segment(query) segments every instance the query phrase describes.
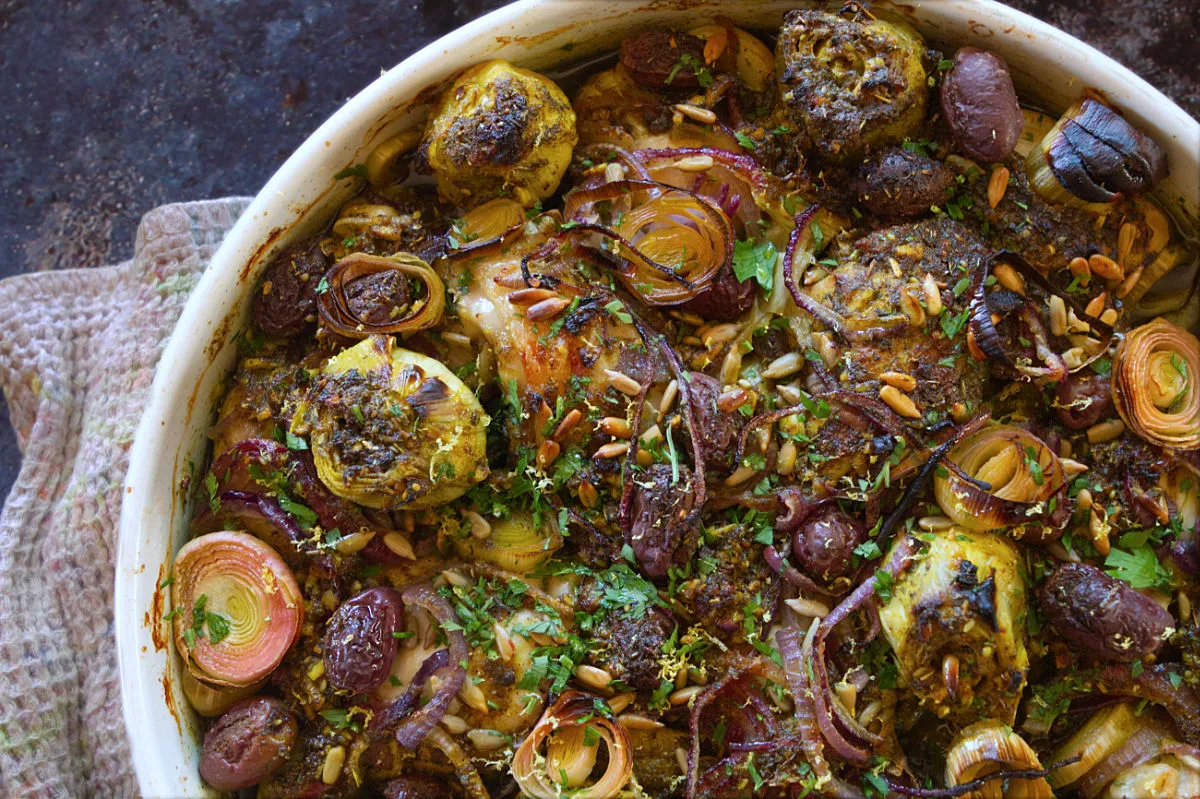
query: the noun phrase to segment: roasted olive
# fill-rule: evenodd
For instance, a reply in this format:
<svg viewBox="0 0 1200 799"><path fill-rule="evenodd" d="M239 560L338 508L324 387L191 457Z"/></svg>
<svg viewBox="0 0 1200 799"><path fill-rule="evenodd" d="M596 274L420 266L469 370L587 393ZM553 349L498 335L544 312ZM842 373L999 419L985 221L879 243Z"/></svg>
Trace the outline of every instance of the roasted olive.
<svg viewBox="0 0 1200 799"><path fill-rule="evenodd" d="M1140 660L1156 651L1174 626L1172 615L1148 597L1091 565L1080 563L1066 563L1059 566L1046 580L1039 593L1039 603L1050 625L1076 649L1103 659L1125 662Z"/></svg>
<svg viewBox="0 0 1200 799"><path fill-rule="evenodd" d="M688 311L699 315L707 322L731 321L747 311L753 304L755 285L754 280L739 281L731 268L725 265L717 272L709 286L701 291L692 299L679 306L681 310Z"/></svg>
<svg viewBox="0 0 1200 799"><path fill-rule="evenodd" d="M887 149L877 157L868 159L861 165L854 185L861 205L871 212L885 217L900 218L915 218L929 213L931 207L945 201L954 183L954 173L942 162L901 147Z"/></svg>
<svg viewBox="0 0 1200 799"><path fill-rule="evenodd" d="M323 252L317 241L285 250L266 269L259 289L254 298L254 317L263 331L272 336L289 337L302 333L316 321L317 287L321 278L331 265L331 260Z"/></svg>
<svg viewBox="0 0 1200 799"><path fill-rule="evenodd" d="M700 74L705 68L703 53L705 43L697 37L685 33L663 30L651 30L627 37L622 41L620 52L620 63L637 83L651 90L676 89L693 89L700 85Z"/></svg>
<svg viewBox="0 0 1200 799"><path fill-rule="evenodd" d="M277 698L258 696L243 700L232 707L211 726L204 737L199 770L205 782L219 791L236 791L256 785L280 767L287 759L296 741L298 728L294 715Z"/></svg>
<svg viewBox="0 0 1200 799"><path fill-rule="evenodd" d="M735 410L723 410L717 403L724 388L718 380L699 372L691 372L688 380L692 397L691 404L695 414L695 435L706 465L713 468L726 468L731 465L733 454L746 418ZM689 428L684 443L690 447L692 432Z"/></svg>
<svg viewBox="0 0 1200 799"><path fill-rule="evenodd" d="M835 506L828 506L809 517L793 537L793 558L801 571L819 583L828 584L839 577L847 576L854 568L853 550L866 539L866 532L862 524Z"/></svg>
<svg viewBox="0 0 1200 799"><path fill-rule="evenodd" d="M651 466L638 480L632 502L632 519L627 542L631 547L643 571L651 577L664 577L671 566L681 565L690 559L695 543L695 536L686 529L688 512L693 497L687 485L687 476L673 471L672 467L665 464Z"/></svg>
<svg viewBox="0 0 1200 799"><path fill-rule="evenodd" d="M395 633L403 630L404 606L399 592L389 586L366 589L340 605L329 620L323 643L325 672L330 683L337 688L355 693L367 693L382 684L390 672L396 649Z"/></svg>
<svg viewBox="0 0 1200 799"><path fill-rule="evenodd" d="M1076 430L1086 429L1112 413L1113 403L1110 378L1087 370L1071 374L1058 383L1055 407L1059 418L1066 427Z"/></svg>
<svg viewBox="0 0 1200 799"><path fill-rule="evenodd" d="M902 23L884 21L862 13L849 17L818 10L798 10L787 13L776 47L776 67L784 113L792 119L801 135L803 145L826 159L843 160L858 157L868 150L878 150L915 134L924 119L927 99L926 73L923 61L925 46L915 30Z"/></svg>
<svg viewBox="0 0 1200 799"><path fill-rule="evenodd" d="M1005 160L1016 146L1024 127L1024 119L1006 62L998 55L971 47L965 47L958 50L941 87L941 108L958 149L970 158L989 163Z"/></svg>

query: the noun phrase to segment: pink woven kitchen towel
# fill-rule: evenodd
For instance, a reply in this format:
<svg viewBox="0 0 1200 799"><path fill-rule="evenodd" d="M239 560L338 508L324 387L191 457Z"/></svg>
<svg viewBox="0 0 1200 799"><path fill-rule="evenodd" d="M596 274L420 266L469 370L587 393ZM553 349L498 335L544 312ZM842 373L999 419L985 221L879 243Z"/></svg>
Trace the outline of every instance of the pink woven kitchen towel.
<svg viewBox="0 0 1200 799"><path fill-rule="evenodd" d="M140 223L133 260L116 266L21 275L0 282L0 311L7 321L0 334L0 379L23 455L21 470L0 516L0 794L13 796L84 797L133 796L137 793L122 716L114 637L113 589L118 515L129 450L164 343L202 270L249 200L233 198L163 206L152 211Z"/></svg>

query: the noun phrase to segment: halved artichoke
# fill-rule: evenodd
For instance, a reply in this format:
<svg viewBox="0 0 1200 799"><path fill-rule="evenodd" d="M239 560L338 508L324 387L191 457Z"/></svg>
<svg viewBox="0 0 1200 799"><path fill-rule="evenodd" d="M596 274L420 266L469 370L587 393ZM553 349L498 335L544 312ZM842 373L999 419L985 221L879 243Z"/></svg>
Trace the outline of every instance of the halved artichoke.
<svg viewBox="0 0 1200 799"><path fill-rule="evenodd" d="M968 723L986 717L1012 725L1025 682L1029 660L1025 642L1026 590L1021 574L1020 556L1012 541L1002 536L953 527L939 533L930 543L926 554L895 582L892 599L879 610L883 630L898 658L902 674L914 692L932 712L955 723Z"/></svg>
<svg viewBox="0 0 1200 799"><path fill-rule="evenodd" d="M474 394L444 364L423 355L396 347L393 338L376 336L365 340L329 360L296 414L292 432L310 433L310 444L319 478L333 493L368 507L422 509L452 501L488 475L485 430L489 420Z"/></svg>

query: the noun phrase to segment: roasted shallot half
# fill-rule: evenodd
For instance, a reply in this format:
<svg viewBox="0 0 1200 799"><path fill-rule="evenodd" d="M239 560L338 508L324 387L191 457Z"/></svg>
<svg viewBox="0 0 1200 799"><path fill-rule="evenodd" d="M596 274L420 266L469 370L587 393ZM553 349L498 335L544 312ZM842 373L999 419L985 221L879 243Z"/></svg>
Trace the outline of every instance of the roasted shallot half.
<svg viewBox="0 0 1200 799"><path fill-rule="evenodd" d="M179 551L173 565L172 599L176 644L196 678L215 685L230 688L248 687L262 680L276 668L299 635L304 616L303 598L290 569L275 550L249 533L228 531L211 533L194 538Z"/></svg>
<svg viewBox="0 0 1200 799"><path fill-rule="evenodd" d="M1128 333L1118 348L1113 368L1113 391L1116 408L1126 425L1144 441L1170 449L1188 451L1200 448L1200 343L1194 335L1162 319L1157 319Z"/></svg>
<svg viewBox="0 0 1200 799"><path fill-rule="evenodd" d="M620 723L597 712L597 697L576 691L567 691L548 709L516 751L512 764L512 774L524 795L536 799L556 799L566 792L577 799L603 799L617 795L632 777L632 753L628 733ZM608 765L598 778L591 777L603 744Z"/></svg>
<svg viewBox="0 0 1200 799"><path fill-rule="evenodd" d="M325 290L318 289L318 308L322 324L340 335L353 339L362 339L372 335L411 333L434 326L441 320L445 304L445 286L435 271L419 257L406 253L400 253L386 258L354 252L335 264L325 276Z"/></svg>

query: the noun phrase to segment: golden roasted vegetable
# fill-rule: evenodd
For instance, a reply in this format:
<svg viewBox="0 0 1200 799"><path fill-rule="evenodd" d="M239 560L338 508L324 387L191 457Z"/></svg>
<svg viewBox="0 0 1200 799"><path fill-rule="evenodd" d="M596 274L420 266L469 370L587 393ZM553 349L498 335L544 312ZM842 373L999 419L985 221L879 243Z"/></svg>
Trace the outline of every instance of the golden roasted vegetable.
<svg viewBox="0 0 1200 799"><path fill-rule="evenodd" d="M903 677L917 696L935 715L962 724L990 717L1011 725L1015 717L1029 664L1025 640L1026 592L1021 573L1020 557L1013 542L1001 536L952 527L937 534L923 557L895 583L892 598L879 610L883 630L898 659Z"/></svg>
<svg viewBox="0 0 1200 799"><path fill-rule="evenodd" d="M477 65L464 72L434 107L421 145L437 179L439 194L447 201L469 207L509 193L526 207L553 194L569 163L577 139L574 110L560 88L544 76L497 59Z"/></svg>
<svg viewBox="0 0 1200 799"><path fill-rule="evenodd" d="M1057 769L1049 775L1049 783L1053 788L1058 789L1071 785L1117 750L1141 725L1135 713L1133 702L1122 702L1099 709L1069 738L1059 746L1051 759L1056 762L1074 758L1079 760Z"/></svg>
<svg viewBox="0 0 1200 799"><path fill-rule="evenodd" d="M539 529L531 513L518 511L513 513L506 519L481 520L483 524L476 524L470 535L455 539L454 547L462 557L493 564L503 569L519 574L525 574L543 564L564 544L553 517L543 520Z"/></svg>
<svg viewBox="0 0 1200 799"><path fill-rule="evenodd" d="M335 494L370 507L420 509L450 502L488 475L485 429L489 420L474 394L442 364L426 356L396 347L391 337L371 337L331 358L302 404L293 423L293 432L311 432L310 444L319 478Z"/></svg>
<svg viewBox="0 0 1200 799"><path fill-rule="evenodd" d="M961 785L1002 770L1017 770L1040 769L1041 765L1036 753L1027 742L1006 725L994 720L985 720L969 726L960 733L947 755L945 770L947 786ZM969 799L1052 799L1051 787L1043 777L1033 780L995 780L987 783L981 788L964 795Z"/></svg>
<svg viewBox="0 0 1200 799"><path fill-rule="evenodd" d="M860 12L851 17L817 10L797 10L787 14L775 49L776 68L783 111L798 127L806 147L824 158L841 161L861 157L867 150L876 151L914 135L924 119L928 92L923 62L924 44L918 34L905 24L877 19Z"/></svg>
<svg viewBox="0 0 1200 799"><path fill-rule="evenodd" d="M1113 393L1116 409L1126 424L1143 440L1162 447L1186 451L1200 449L1200 340L1187 331L1161 319L1157 319L1130 332L1118 347L1113 366Z"/></svg>

